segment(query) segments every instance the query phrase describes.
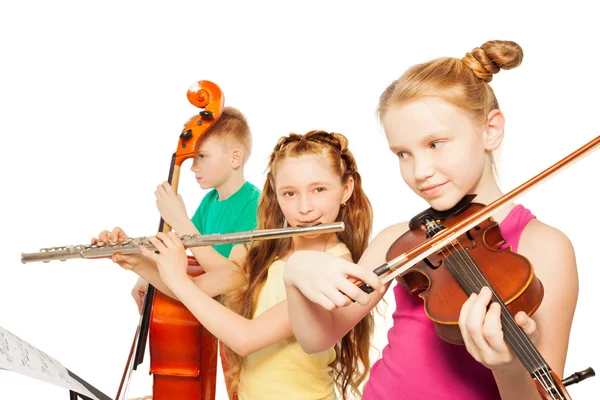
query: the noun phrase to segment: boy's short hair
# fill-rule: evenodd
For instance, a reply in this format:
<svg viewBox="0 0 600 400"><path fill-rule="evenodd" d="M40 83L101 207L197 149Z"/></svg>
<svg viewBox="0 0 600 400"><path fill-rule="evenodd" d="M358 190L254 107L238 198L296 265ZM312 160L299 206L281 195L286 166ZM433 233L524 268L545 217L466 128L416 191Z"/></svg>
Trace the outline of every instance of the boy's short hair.
<svg viewBox="0 0 600 400"><path fill-rule="evenodd" d="M205 134L203 139L210 137L221 139L229 146L240 146L244 152L244 165L250 156L252 149L252 135L247 121L244 115L237 109L233 107L225 106L220 117L217 121ZM187 122L189 123L196 115Z"/></svg>

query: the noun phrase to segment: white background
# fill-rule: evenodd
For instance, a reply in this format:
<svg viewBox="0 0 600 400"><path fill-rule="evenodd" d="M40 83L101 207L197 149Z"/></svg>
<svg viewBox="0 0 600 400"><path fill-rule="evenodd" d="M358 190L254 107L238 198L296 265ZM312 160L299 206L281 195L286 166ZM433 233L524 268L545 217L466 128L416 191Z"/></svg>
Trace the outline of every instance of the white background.
<svg viewBox="0 0 600 400"><path fill-rule="evenodd" d="M598 33L596 13L576 0L563 4L511 2L429 3L422 6L375 2L279 2L267 3L119 1L87 2L18 1L0 5L0 113L2 220L0 260L0 325L40 348L107 394L114 397L137 322L137 312L129 291L136 277L105 260L21 265L20 254L51 246L85 243L100 231L120 225L133 237L156 233L159 217L154 204L153 188L167 177L168 167L183 123L198 110L186 101L187 87L204 78L219 83L228 104L239 108L247 115L254 135L254 153L247 167L247 179L262 188L267 157L279 136L318 128L347 134L375 211L375 234L391 223L407 220L427 206L402 183L394 154L390 153L374 113L381 91L411 65L445 55L459 57L490 39L514 40L524 48L524 64L513 71L503 71L491 82L507 120L500 170L502 187L507 192L599 135ZM580 290L565 374L593 366L600 372L600 352L594 322L597 318L599 270L596 238L600 153L595 153L519 200L541 220L564 231L572 240L578 258ZM0 371L0 399L67 399L66 391L10 372ZM186 162L179 186L191 215L203 197ZM569 388L573 399L598 398L600 377ZM134 380L131 395L140 396L151 392L146 363ZM378 320L376 347L383 348L390 317ZM388 316L395 305L389 297Z"/></svg>

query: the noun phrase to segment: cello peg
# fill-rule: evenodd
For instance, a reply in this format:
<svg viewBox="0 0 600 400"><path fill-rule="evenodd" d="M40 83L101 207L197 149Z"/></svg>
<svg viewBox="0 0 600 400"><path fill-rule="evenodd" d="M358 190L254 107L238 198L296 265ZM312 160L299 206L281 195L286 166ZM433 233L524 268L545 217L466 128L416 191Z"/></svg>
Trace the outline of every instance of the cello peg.
<svg viewBox="0 0 600 400"><path fill-rule="evenodd" d="M179 138L182 140L186 140L190 138L192 135L192 130L189 129L181 133Z"/></svg>

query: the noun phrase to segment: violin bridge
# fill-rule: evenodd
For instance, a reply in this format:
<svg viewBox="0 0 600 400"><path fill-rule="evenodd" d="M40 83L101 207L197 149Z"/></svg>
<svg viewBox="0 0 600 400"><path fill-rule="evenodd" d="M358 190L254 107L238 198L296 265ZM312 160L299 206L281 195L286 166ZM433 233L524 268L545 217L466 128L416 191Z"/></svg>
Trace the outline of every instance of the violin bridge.
<svg viewBox="0 0 600 400"><path fill-rule="evenodd" d="M426 232L426 238L428 239L432 237L446 229L446 227L442 224L440 220L435 220L429 216L424 216L421 220L421 229Z"/></svg>

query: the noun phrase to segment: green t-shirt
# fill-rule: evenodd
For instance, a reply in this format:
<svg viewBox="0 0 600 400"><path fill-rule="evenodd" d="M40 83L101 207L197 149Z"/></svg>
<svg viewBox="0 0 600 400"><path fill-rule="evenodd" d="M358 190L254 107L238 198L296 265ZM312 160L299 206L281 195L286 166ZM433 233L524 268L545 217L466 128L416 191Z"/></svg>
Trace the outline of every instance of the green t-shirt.
<svg viewBox="0 0 600 400"><path fill-rule="evenodd" d="M240 189L225 200L218 201L219 194L216 189L211 190L203 199L191 220L194 224L201 234L221 234L246 231L256 229L257 225L257 211L260 194L260 190L249 182L245 182ZM239 243L231 243L214 245L213 248L225 257L229 257L232 247Z"/></svg>

